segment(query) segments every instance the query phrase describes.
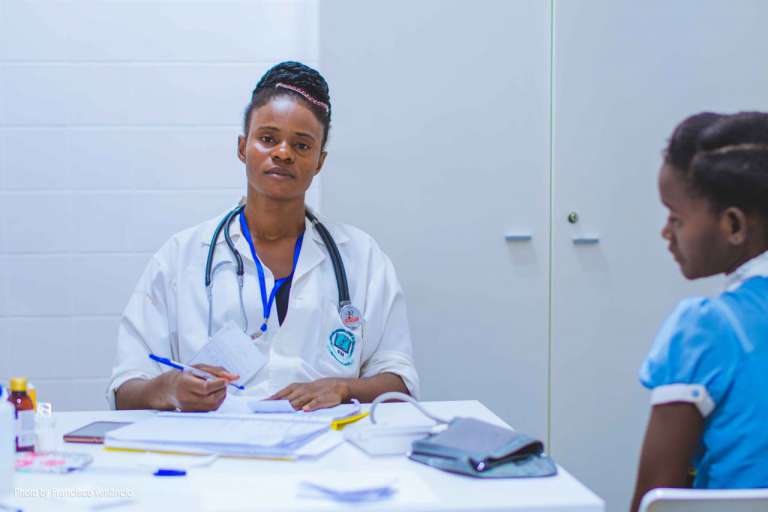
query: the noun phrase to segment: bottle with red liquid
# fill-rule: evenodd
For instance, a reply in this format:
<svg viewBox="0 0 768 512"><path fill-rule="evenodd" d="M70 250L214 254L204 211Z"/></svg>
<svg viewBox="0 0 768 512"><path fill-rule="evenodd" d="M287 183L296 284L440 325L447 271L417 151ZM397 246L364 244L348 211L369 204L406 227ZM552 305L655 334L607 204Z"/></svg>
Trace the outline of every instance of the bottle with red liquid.
<svg viewBox="0 0 768 512"><path fill-rule="evenodd" d="M11 392L7 400L15 407L16 441L15 443L17 452L34 451L35 431L35 414L33 402L27 392L27 386L28 382L26 378L15 377L11 379L10 384Z"/></svg>

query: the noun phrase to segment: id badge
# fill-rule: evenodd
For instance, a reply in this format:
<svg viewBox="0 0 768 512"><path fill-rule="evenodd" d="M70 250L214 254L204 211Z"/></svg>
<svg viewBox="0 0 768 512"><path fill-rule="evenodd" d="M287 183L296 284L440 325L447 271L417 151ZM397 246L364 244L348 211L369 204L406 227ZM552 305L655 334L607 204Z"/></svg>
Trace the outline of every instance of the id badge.
<svg viewBox="0 0 768 512"><path fill-rule="evenodd" d="M189 364L205 364L222 367L231 372L241 376L235 383L242 385L251 380L267 363L267 356L262 352L257 344L234 323L228 323L212 336L211 340L193 357Z"/></svg>

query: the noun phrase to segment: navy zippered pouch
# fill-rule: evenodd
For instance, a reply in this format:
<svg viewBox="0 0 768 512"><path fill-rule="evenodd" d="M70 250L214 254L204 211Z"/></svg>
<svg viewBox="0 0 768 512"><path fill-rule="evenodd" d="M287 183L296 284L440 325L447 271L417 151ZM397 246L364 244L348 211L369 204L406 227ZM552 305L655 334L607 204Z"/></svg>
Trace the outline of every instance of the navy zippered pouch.
<svg viewBox="0 0 768 512"><path fill-rule="evenodd" d="M445 471L483 478L514 478L551 476L557 474L557 469L553 460L544 454L544 446L542 442L523 434L476 419L459 417L452 420L443 432L414 442L409 457L413 460Z"/></svg>

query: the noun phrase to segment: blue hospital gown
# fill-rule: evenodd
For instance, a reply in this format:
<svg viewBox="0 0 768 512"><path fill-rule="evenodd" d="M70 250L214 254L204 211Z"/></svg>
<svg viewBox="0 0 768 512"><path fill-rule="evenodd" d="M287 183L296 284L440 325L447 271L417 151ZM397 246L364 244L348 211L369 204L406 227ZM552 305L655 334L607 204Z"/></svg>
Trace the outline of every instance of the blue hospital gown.
<svg viewBox="0 0 768 512"><path fill-rule="evenodd" d="M693 462L697 470L694 488L755 488L768 487L768 277L756 276L748 279L737 288L711 299L697 298L684 300L663 325L640 371L641 384L654 391L652 399L671 391L673 395L689 392L690 402L695 402L705 419L705 426L698 453ZM659 403L673 402L668 393Z"/></svg>

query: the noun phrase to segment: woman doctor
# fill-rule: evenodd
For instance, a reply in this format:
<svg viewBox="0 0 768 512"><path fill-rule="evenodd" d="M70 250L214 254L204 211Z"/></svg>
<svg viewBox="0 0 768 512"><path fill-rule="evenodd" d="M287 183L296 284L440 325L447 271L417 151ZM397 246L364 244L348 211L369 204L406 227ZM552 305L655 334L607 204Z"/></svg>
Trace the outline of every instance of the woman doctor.
<svg viewBox="0 0 768 512"><path fill-rule="evenodd" d="M227 220L225 214L173 236L151 259L127 305L119 326L117 359L106 394L113 409L141 408L204 411L217 409L234 383L243 386L247 395L288 400L295 409L313 410L357 399L366 403L385 391L399 391L417 395L419 383L412 356L412 348L403 293L391 262L370 236L351 226L329 224L326 228L337 248L348 278L350 301L357 309L341 309L337 273L320 229L307 218L304 195L325 161L331 110L327 83L317 71L297 62L283 62L268 70L257 85L245 113L244 134L238 140L238 158L246 165L247 193L242 211L234 210ZM218 377L208 380L158 364L149 354L193 365ZM242 260L242 287L237 272L237 252ZM207 259L212 250L213 257L206 271ZM222 224L221 233L214 239L218 225Z"/></svg>

